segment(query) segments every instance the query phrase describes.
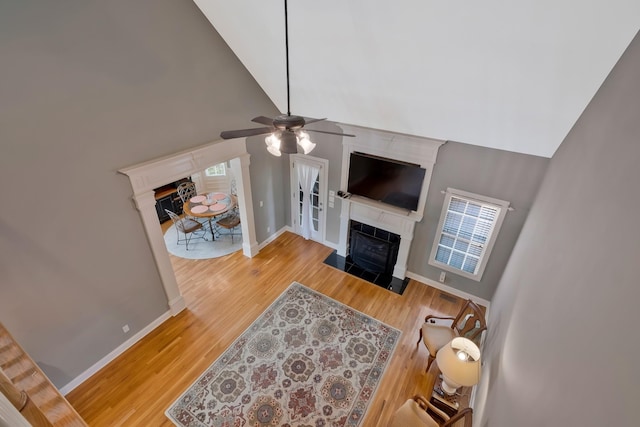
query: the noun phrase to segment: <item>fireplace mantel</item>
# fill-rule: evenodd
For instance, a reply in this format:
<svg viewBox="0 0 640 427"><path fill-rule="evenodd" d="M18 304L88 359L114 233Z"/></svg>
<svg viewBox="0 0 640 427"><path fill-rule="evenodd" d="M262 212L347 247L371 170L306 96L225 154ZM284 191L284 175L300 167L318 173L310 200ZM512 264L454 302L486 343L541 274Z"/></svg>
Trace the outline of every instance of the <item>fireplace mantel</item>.
<svg viewBox="0 0 640 427"><path fill-rule="evenodd" d="M401 236L400 246L397 261L394 268L393 276L401 279L405 278L408 257L414 231L415 223L422 220L433 168L435 164L439 147L446 141L393 133L379 130L343 124L339 124L344 132L355 134L357 138L343 138L343 149L341 188L346 193L351 152L356 151L406 162L418 164L426 170L417 210L410 211L355 195L342 199L340 229L340 239L338 244L337 253L346 258L349 232L349 221L353 220L392 232Z"/></svg>

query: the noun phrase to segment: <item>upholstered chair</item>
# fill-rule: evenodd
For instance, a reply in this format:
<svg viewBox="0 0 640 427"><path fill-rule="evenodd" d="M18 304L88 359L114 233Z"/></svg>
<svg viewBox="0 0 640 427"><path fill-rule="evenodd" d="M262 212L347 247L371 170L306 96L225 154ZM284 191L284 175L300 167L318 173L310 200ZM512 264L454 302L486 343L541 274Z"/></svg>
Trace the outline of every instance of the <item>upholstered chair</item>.
<svg viewBox="0 0 640 427"><path fill-rule="evenodd" d="M445 317L429 315L425 317L425 321L420 330L417 347L421 340L429 352L427 370L428 370L439 349L456 337L461 336L470 339L480 347L482 334L486 329L486 321L483 313L478 305L471 300L467 300L463 307L455 317Z"/></svg>
<svg viewBox="0 0 640 427"><path fill-rule="evenodd" d="M436 407L424 397L417 395L412 398L407 400L395 413L388 427L451 427L449 426L471 427L472 423L472 408L464 408L451 417Z"/></svg>

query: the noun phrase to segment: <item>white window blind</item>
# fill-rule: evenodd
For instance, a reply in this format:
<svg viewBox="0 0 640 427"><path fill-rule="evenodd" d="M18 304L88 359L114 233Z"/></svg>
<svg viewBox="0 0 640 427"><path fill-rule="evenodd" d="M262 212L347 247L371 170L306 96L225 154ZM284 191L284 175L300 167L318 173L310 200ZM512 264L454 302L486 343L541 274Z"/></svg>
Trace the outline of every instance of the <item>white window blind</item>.
<svg viewBox="0 0 640 427"><path fill-rule="evenodd" d="M429 262L430 264L475 280L480 280L509 204L503 201L465 192L460 190L448 189L446 195L440 219Z"/></svg>

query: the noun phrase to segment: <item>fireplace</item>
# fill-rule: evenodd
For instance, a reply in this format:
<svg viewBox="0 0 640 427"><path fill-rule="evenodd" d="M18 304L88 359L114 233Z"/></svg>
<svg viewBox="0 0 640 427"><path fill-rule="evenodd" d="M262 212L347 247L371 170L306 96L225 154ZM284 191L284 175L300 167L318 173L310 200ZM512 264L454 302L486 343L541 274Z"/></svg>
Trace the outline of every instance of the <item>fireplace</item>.
<svg viewBox="0 0 640 427"><path fill-rule="evenodd" d="M428 138L399 134L340 123L343 131L357 135L357 138L343 138L343 154L339 198L329 196L329 204L339 201L341 205L339 240L335 251L324 262L397 293L402 294L409 280L406 276L409 253L413 240L415 224L422 220L432 174L439 148L445 141ZM420 196L416 210L408 210L356 195L344 194L348 186L351 153L358 152L408 163L417 164L426 171L422 183ZM373 240L351 230L352 222L358 222L376 229ZM386 231L398 238L389 247L376 239L387 240L379 234ZM352 245L356 250L355 260L351 256ZM368 246L368 250L359 250L362 243ZM384 261L378 262L377 257L383 258L379 251L384 254ZM369 269L385 271L379 274Z"/></svg>
<svg viewBox="0 0 640 427"><path fill-rule="evenodd" d="M347 256L341 256L335 251L326 258L324 263L357 277L396 293L402 295L410 279L394 277L394 272L397 268L397 263L401 249L402 236L375 226L357 221L351 219L349 223L350 239Z"/></svg>
<svg viewBox="0 0 640 427"><path fill-rule="evenodd" d="M351 221L350 234L349 256L357 266L371 272L383 274L392 274L397 259L400 242L400 236L396 234L362 223L355 221Z"/></svg>
<svg viewBox="0 0 640 427"><path fill-rule="evenodd" d="M403 239L400 235L362 222L351 220L349 224L350 235L348 253L347 257L339 255L336 250L325 259L324 263L357 277L401 295L409 283L409 279L394 277L393 273L397 268L398 257L402 252L400 243Z"/></svg>

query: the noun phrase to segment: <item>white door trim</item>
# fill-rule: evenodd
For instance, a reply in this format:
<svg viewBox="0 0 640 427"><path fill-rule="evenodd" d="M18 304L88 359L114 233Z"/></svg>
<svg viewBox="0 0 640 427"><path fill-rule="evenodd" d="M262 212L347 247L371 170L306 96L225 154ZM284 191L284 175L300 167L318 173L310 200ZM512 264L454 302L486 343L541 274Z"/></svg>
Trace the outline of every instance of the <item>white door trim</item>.
<svg viewBox="0 0 640 427"><path fill-rule="evenodd" d="M252 257L259 252L256 236L249 173L249 155L246 150L246 139L216 141L196 148L121 169L117 172L125 175L129 178L133 192L132 198L141 218L149 243L167 298L171 314L176 315L186 307L183 297L179 289L166 247L155 207L156 202L153 189L201 171L208 167L222 162L231 161L232 168L236 171L237 194L240 211L243 240L243 252L245 256Z"/></svg>
<svg viewBox="0 0 640 427"><path fill-rule="evenodd" d="M328 184L328 179L327 174L329 166L329 160L302 154L290 154L290 168L292 172L290 175L291 205L291 211L292 227L295 233L300 234L299 224L297 224L298 212L298 177L294 167L294 163L304 163L312 165L319 168L319 201L321 208L318 217L318 222L319 228L316 234L317 238L312 235L312 239L320 243L325 244L326 236L326 213L327 193L326 189Z"/></svg>

